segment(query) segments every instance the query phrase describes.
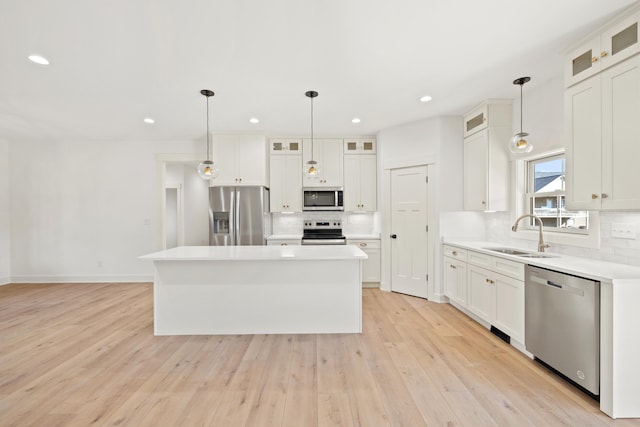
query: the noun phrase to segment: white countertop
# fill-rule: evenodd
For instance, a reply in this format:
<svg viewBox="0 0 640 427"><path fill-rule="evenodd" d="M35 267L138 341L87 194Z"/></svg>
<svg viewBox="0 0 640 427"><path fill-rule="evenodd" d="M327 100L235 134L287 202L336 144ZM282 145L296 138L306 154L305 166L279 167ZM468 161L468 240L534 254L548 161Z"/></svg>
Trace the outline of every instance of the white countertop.
<svg viewBox="0 0 640 427"><path fill-rule="evenodd" d="M364 252L354 245L337 245L317 246L313 245L307 246L291 245L293 246L182 246L142 256L139 258L157 261L205 260L226 260L231 261L254 260L352 260L369 258Z"/></svg>
<svg viewBox="0 0 640 427"><path fill-rule="evenodd" d="M545 254L554 256L550 258L525 258L517 256L505 254L488 250L485 248L493 248L506 247L516 249L521 249L527 252L532 252L531 250L493 242L445 240L443 243L449 245L484 253L495 256L520 262L527 264L558 271L578 276L589 278L603 282L611 282L625 280L640 281L640 267L586 258L567 256L550 252L545 252Z"/></svg>

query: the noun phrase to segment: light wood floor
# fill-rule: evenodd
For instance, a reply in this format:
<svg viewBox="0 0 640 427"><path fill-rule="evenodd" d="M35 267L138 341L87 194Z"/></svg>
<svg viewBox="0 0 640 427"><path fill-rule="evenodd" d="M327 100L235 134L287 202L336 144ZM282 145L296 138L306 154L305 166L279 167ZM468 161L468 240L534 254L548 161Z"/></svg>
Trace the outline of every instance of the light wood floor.
<svg viewBox="0 0 640 427"><path fill-rule="evenodd" d="M208 426L397 426L573 426L640 425L640 420L612 420L599 411L596 402L533 362L448 305L372 289L363 290L363 334L331 335L285 335L153 337L152 284L133 284L83 284L9 285L0 287L0 425L5 426Z"/></svg>

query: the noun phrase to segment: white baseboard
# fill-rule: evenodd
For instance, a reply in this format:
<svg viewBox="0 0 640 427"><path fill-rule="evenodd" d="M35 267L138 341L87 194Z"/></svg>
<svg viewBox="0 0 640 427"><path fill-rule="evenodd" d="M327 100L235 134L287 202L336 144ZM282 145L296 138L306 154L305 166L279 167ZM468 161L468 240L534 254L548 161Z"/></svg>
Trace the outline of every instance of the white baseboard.
<svg viewBox="0 0 640 427"><path fill-rule="evenodd" d="M11 277L0 277L0 286L5 285L11 283Z"/></svg>
<svg viewBox="0 0 640 427"><path fill-rule="evenodd" d="M110 282L117 283L142 282L153 282L153 275L89 275L85 276L79 275L64 275L62 276L14 276L10 277L10 283L106 283Z"/></svg>

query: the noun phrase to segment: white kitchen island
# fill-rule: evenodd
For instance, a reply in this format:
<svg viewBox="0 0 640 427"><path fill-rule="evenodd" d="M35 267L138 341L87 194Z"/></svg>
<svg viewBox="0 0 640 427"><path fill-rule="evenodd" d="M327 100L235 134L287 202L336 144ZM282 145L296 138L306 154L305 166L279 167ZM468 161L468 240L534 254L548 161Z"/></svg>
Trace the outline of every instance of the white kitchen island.
<svg viewBox="0 0 640 427"><path fill-rule="evenodd" d="M193 246L179 247L146 255L139 258L154 261L154 335L265 334L340 333L362 333L361 290L361 260L368 258L363 251L352 245L332 246Z"/></svg>

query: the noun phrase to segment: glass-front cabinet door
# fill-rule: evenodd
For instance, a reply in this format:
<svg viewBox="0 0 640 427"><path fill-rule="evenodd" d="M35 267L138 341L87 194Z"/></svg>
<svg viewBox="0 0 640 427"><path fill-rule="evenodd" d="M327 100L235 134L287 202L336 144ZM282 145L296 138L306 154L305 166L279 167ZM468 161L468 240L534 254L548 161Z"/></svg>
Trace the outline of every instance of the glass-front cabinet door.
<svg viewBox="0 0 640 427"><path fill-rule="evenodd" d="M639 35L639 24L640 12L636 12L609 29L603 32L601 39L601 47L600 56L602 63L602 69L609 67L640 52L640 44L638 43Z"/></svg>
<svg viewBox="0 0 640 427"><path fill-rule="evenodd" d="M640 23L640 10L632 13L584 43L569 52L565 65L565 85L569 87L640 52Z"/></svg>
<svg viewBox="0 0 640 427"><path fill-rule="evenodd" d="M600 53L600 36L594 38L574 49L568 54L565 66L565 83L567 87L579 82L597 73L601 70Z"/></svg>

